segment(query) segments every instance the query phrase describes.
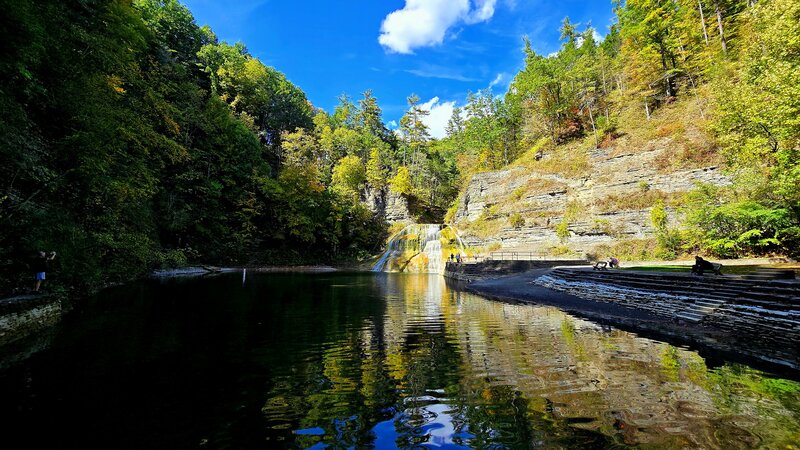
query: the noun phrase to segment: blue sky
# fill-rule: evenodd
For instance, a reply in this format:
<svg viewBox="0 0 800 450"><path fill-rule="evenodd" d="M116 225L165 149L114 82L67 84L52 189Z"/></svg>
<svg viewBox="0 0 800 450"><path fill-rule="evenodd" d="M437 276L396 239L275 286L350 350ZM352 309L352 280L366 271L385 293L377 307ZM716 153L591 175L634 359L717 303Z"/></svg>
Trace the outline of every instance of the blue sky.
<svg viewBox="0 0 800 450"><path fill-rule="evenodd" d="M566 15L582 29L589 22L603 36L614 18L610 0L562 0L557 2L516 0L232 0L181 0L191 9L199 25L209 24L221 40L244 43L252 54L283 73L304 91L315 106L332 111L340 94L346 93L357 100L366 89L372 89L382 108L386 122L398 121L406 109L406 97L415 92L432 112L429 123L434 135L440 135L454 105L463 105L468 92L492 87L497 95L505 92L512 77L523 65L523 36L528 36L537 52L548 55L560 48L558 27Z"/></svg>

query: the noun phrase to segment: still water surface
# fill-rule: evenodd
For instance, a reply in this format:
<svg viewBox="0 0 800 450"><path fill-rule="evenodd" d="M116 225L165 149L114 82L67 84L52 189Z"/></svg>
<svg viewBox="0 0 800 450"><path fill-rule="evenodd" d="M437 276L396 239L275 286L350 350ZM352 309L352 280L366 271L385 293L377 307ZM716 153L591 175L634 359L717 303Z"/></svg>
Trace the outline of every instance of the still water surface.
<svg viewBox="0 0 800 450"><path fill-rule="evenodd" d="M609 448L796 448L800 437L800 384L728 362L712 368L698 353L571 316L555 308L495 302L448 288L443 278L429 275L373 274L279 275L250 276L243 285L241 274L194 280L143 283L104 291L50 334L45 348L26 361L0 368L0 447L173 449L188 448Z"/></svg>

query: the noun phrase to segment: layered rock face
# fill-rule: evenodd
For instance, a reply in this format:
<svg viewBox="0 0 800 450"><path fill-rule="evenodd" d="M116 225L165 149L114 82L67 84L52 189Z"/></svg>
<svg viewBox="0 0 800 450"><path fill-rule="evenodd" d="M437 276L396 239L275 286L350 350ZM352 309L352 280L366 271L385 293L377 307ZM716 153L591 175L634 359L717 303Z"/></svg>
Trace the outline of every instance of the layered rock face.
<svg viewBox="0 0 800 450"><path fill-rule="evenodd" d="M669 141L666 141L647 150L632 152L620 152L613 149L590 150L586 156L587 166L581 176L569 177L528 167L513 167L502 171L479 173L474 176L462 196L455 217L455 223L462 230L465 242L470 246L532 251L545 253L556 246L566 246L573 252L591 252L596 246L626 239L641 239L653 237L654 231L651 221L651 208L660 201L664 203L669 223L677 222L674 205L699 182L720 185L728 184L729 180L717 166L664 170ZM568 224L569 236L563 239L556 234L556 227L565 219ZM550 161L547 167L558 167L558 161Z"/></svg>
<svg viewBox="0 0 800 450"><path fill-rule="evenodd" d="M407 200L402 196L386 188L378 190L370 190L366 192L366 204L377 216L383 218L390 223L399 222L409 224L417 223L411 214Z"/></svg>

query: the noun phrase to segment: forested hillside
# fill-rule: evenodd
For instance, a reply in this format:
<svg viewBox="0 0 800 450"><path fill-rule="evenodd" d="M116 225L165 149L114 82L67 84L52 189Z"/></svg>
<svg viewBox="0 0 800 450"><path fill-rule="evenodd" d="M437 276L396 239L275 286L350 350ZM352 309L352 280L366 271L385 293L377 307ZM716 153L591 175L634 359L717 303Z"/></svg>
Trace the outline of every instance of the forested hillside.
<svg viewBox="0 0 800 450"><path fill-rule="evenodd" d="M187 8L172 0L1 1L0 104L0 253L3 290L29 285L26 263L36 249L57 250L61 284L89 287L137 276L152 268L200 261L215 264L275 262L325 261L373 250L383 230L382 224L344 189L326 189L330 177L347 185L347 175L322 167L315 171L305 167L300 128L311 129L315 123L354 119L346 114L331 118L317 114L303 92L278 72L250 56L244 46L221 43L208 28L199 28ZM377 109L364 125L384 139L392 138L384 129Z"/></svg>
<svg viewBox="0 0 800 450"><path fill-rule="evenodd" d="M681 210L682 224L668 224L655 213L662 255L704 250L720 256L796 252L800 245L800 6L795 0L631 0L615 4L619 22L598 42L591 26L577 27L566 18L561 25L562 48L553 55L538 55L527 42L523 68L503 96L487 91L470 94L465 107L455 110L445 139L432 139L423 120L427 113L413 94L397 130L387 129L377 99L367 90L356 101L345 95L331 113L315 108L298 87L248 53L244 45L221 42L208 27L198 27L188 9L175 0L0 0L0 77L0 258L2 291L27 284L26 261L38 248L59 251L59 278L64 285L91 287L138 276L153 268L197 262L232 264L319 262L359 257L378 252L388 226L365 205L369 195L390 189L431 216L450 207L451 220L461 193L474 173L513 167L580 178L587 169L587 152L599 148L637 148L656 136L671 138L664 170L723 163L734 183L726 187L700 186L687 198L671 199Z"/></svg>
<svg viewBox="0 0 800 450"><path fill-rule="evenodd" d="M654 208L653 224L657 231L658 249L642 257L700 252L726 257L773 253L797 255L800 244L800 95L800 3L790 0L743 1L713 0L689 1L633 0L616 3L618 22L599 43L591 26L579 31L567 18L561 25L562 48L555 55L539 55L526 45L525 68L518 73L503 99L484 91L471 97L463 115L457 111L450 123L450 136L436 146L459 149L459 170L466 180L474 172L521 166L534 173L580 180L590 176L589 150L609 148L610 156L644 150L666 137L667 147L656 164L662 172L722 163L734 182L729 186L698 185L688 196L668 199L680 212L681 224L668 224L663 213L665 199L651 193L632 196ZM555 221L557 234L565 240L570 234L568 220L575 212L565 211ZM525 218L515 214L507 220L512 227L525 222ZM452 219L460 202L449 211ZM518 201L524 190L511 198ZM606 205L575 205L580 208ZM642 192L649 190L643 180ZM628 206L622 198L619 207Z"/></svg>

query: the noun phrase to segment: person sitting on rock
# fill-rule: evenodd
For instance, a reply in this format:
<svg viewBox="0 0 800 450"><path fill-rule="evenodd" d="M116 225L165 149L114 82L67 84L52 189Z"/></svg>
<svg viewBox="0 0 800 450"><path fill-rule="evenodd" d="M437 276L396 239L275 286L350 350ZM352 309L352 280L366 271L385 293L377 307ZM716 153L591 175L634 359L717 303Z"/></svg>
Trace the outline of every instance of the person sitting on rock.
<svg viewBox="0 0 800 450"><path fill-rule="evenodd" d="M695 264L691 268L691 273L699 275L703 275L705 271L714 271L714 267L713 263L705 260L699 256L695 256Z"/></svg>

